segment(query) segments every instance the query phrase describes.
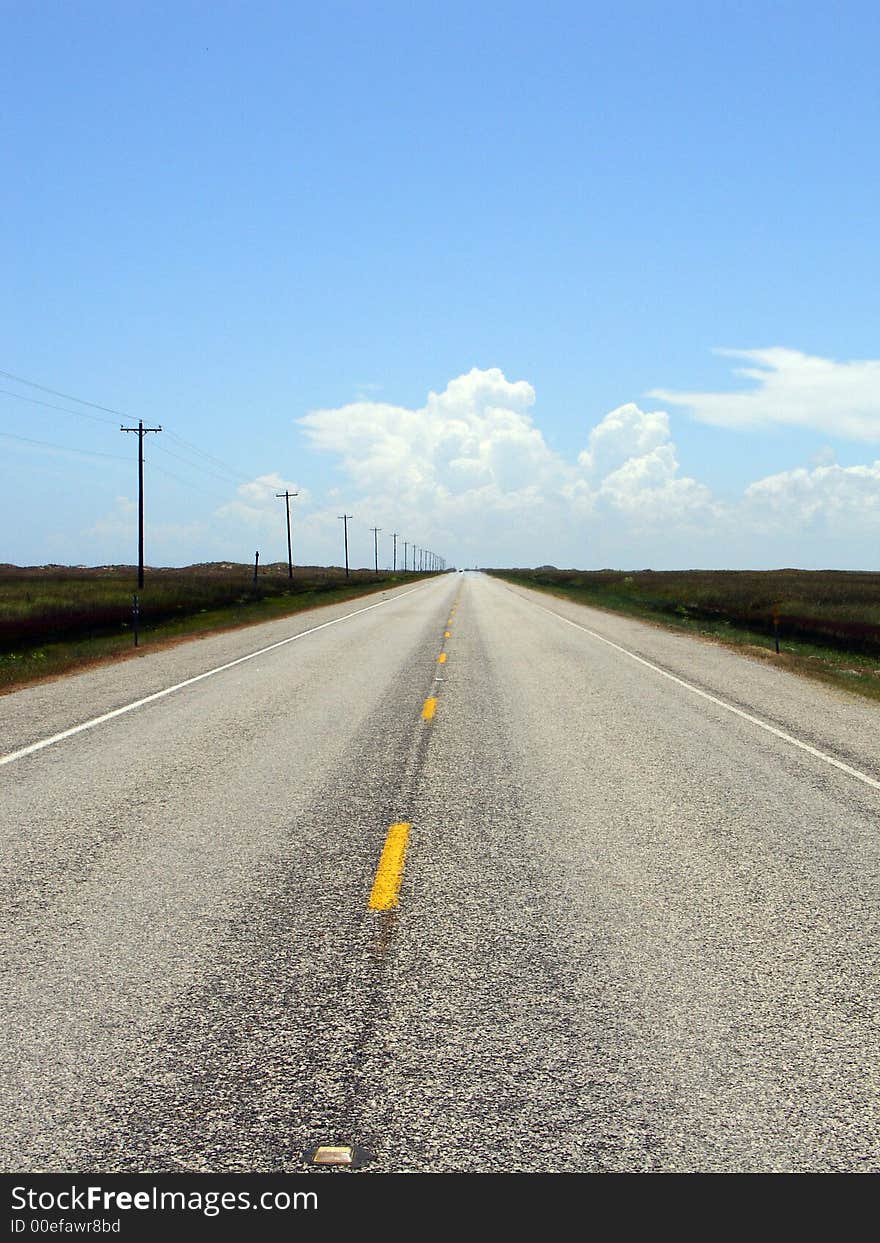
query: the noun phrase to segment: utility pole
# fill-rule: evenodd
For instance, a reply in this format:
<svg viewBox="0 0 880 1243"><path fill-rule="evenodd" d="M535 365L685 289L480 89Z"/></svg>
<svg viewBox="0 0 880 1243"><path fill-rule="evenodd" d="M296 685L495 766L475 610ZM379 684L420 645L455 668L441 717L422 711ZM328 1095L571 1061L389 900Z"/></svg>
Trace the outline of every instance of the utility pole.
<svg viewBox="0 0 880 1243"><path fill-rule="evenodd" d="M137 428L120 427L120 431L138 434L139 494L139 560L138 583L139 589L144 587L144 466L143 443L144 437L147 433L163 431L161 426L154 428L144 428L143 420L139 420Z"/></svg>
<svg viewBox="0 0 880 1243"><path fill-rule="evenodd" d="M291 532L289 501L291 497L296 497L298 492L291 493L287 490L282 494L275 494L277 499L286 499L287 523L288 559L289 569L289 578L293 579Z"/></svg>
<svg viewBox="0 0 880 1243"><path fill-rule="evenodd" d="M378 533L383 529L379 528L371 528L374 534L374 561L376 574L378 574Z"/></svg>
<svg viewBox="0 0 880 1243"><path fill-rule="evenodd" d="M396 554L398 533L394 532L396 533L392 533L393 545L393 573L396 573Z"/></svg>
<svg viewBox="0 0 880 1243"><path fill-rule="evenodd" d="M345 558L345 571L346 577L349 577L348 539L347 534L347 523L353 516L345 514L338 518L344 522L344 536Z"/></svg>
<svg viewBox="0 0 880 1243"><path fill-rule="evenodd" d="M407 570L407 559L408 541L404 541L404 564L403 566L404 574Z"/></svg>

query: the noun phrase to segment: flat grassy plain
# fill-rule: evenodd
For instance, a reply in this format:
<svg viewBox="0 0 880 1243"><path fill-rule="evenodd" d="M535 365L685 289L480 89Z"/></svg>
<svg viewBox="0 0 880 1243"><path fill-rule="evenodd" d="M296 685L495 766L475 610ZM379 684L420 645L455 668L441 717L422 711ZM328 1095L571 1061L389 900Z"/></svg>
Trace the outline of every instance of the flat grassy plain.
<svg viewBox="0 0 880 1243"><path fill-rule="evenodd" d="M537 569L486 570L497 577L583 603L708 637L805 674L875 699L880 699L880 573L824 570L724 571L583 571L541 567ZM780 653L775 652L773 609L778 611Z"/></svg>
<svg viewBox="0 0 880 1243"><path fill-rule="evenodd" d="M262 566L255 584L252 566L225 562L179 568L145 570L145 586L138 592L136 567L34 567L0 566L0 692L101 661L126 658L172 642L218 630L236 628L412 582L428 575L353 570L347 579L344 570L336 567L296 567L291 581L286 563ZM139 596L139 647L133 648L133 595Z"/></svg>

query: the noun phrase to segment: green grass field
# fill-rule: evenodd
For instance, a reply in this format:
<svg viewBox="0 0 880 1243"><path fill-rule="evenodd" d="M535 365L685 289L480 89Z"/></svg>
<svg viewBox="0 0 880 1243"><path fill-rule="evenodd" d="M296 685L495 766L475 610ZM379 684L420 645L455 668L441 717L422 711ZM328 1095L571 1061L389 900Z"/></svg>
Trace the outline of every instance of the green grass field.
<svg viewBox="0 0 880 1243"><path fill-rule="evenodd" d="M870 572L781 570L775 571L581 571L542 567L537 569L487 570L498 577L612 611L624 613L710 637L773 659L792 669L880 699L880 574ZM774 610L778 613L780 653L775 655Z"/></svg>
<svg viewBox="0 0 880 1243"><path fill-rule="evenodd" d="M144 587L138 593L136 568L115 566L90 568L0 566L0 691L106 659L128 657L134 652L133 595L139 594L139 652L185 637L258 622L418 580L423 575L355 570L346 578L344 570L333 567L296 567L292 581L285 565L262 566L255 584L252 566L221 563L177 569L146 570Z"/></svg>

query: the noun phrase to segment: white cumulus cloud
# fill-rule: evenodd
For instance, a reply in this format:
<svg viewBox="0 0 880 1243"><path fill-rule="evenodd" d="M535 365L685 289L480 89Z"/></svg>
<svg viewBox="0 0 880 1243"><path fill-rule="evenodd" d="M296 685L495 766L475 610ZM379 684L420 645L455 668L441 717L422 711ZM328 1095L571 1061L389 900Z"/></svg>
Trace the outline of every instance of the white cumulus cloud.
<svg viewBox="0 0 880 1243"><path fill-rule="evenodd" d="M611 410L589 434L588 448L579 455L578 462L593 485L592 507L600 512L607 509L626 513L634 529L659 523L684 524L718 514L721 510L713 501L710 490L692 478L680 475L677 454L672 440L668 415L665 411L644 412L633 402Z"/></svg>
<svg viewBox="0 0 880 1243"><path fill-rule="evenodd" d="M721 507L714 503L710 489L691 478L680 476L676 452L671 442L657 446L649 452L629 459L603 479L599 491L600 498L605 499L617 510L625 511L638 526L655 526L659 523L683 524L720 516Z"/></svg>
<svg viewBox="0 0 880 1243"><path fill-rule="evenodd" d="M358 401L338 408L313 411L299 420L313 448L340 454L344 468L358 487L370 490L394 487L409 501L441 489L456 496L479 487L496 487L501 494L529 486L537 471L555 467L554 458L527 411L535 401L534 389L524 381L510 383L498 369L474 370L451 381L442 393L430 392L423 408L411 409L380 402Z"/></svg>
<svg viewBox="0 0 880 1243"><path fill-rule="evenodd" d="M587 449L580 454L578 461L584 468L592 473L606 474L616 469L632 458L652 452L669 441L671 436L668 415L662 411L645 413L635 403L627 403L612 411L590 432Z"/></svg>
<svg viewBox="0 0 880 1243"><path fill-rule="evenodd" d="M837 465L819 466L811 470L800 468L766 477L753 483L746 489L744 511L755 524L771 523L793 531L822 530L830 533L859 535L869 528L875 532L880 525L880 460L872 464L844 467Z"/></svg>
<svg viewBox="0 0 880 1243"><path fill-rule="evenodd" d="M359 401L336 408L313 411L299 420L312 447L337 456L359 499L350 503L379 525L409 532L416 539L430 537L440 549L450 542L466 549L498 549L494 557L547 560L547 548L569 547L569 563L583 556L587 524L602 521L602 515L624 515L632 530L663 524L690 524L714 510L709 489L680 473L666 412L644 412L631 402L610 412L589 434L585 451L572 463L550 448L530 413L536 398L530 383L508 380L500 369L473 370L451 381L441 393L430 392L423 406L413 409L381 402Z"/></svg>
<svg viewBox="0 0 880 1243"><path fill-rule="evenodd" d="M285 511L276 493L299 492L291 507L294 564L340 564L343 556L341 513L349 514L351 565L373 565L373 526L379 527L379 565L392 564L392 531L397 533L397 565L416 544L462 564L652 567L711 566L736 568L804 565L873 566L880 529L880 463L840 466L829 443L802 458L810 464L756 479L738 497L716 498L706 484L682 471L671 417L662 409L644 410L632 401L618 406L598 421L582 419L581 451L565 456L550 447L535 417L536 393L527 380L509 380L499 368L472 369L413 407L363 397L338 407L312 411L297 422L311 448L332 458L340 474L318 497L274 471L243 483L204 525L175 528L148 523L148 555L154 564L215 559L248 560L259 546L262 563L286 558ZM752 427L811 418L849 391L848 425L867 435L871 419L870 394L874 364L836 364L788 350L739 352L758 368L747 373L758 385L751 393L672 395L674 399L707 398L691 407L709 421ZM121 498L88 534L104 560L120 559L115 551L131 543L137 516L130 498ZM796 394L809 390L808 375L823 398L802 409ZM769 390L780 393L779 404L770 403ZM724 453L724 433L718 433L718 453ZM828 422L824 435L842 430Z"/></svg>
<svg viewBox="0 0 880 1243"><path fill-rule="evenodd" d="M751 428L774 425L809 428L828 434L866 442L880 441L880 360L860 360L843 362L811 355L787 348L739 350L723 349L714 352L727 357L744 360L751 365L734 369L734 374L755 382L747 391L723 392L651 390L648 395L668 403L686 408L700 421L726 427Z"/></svg>

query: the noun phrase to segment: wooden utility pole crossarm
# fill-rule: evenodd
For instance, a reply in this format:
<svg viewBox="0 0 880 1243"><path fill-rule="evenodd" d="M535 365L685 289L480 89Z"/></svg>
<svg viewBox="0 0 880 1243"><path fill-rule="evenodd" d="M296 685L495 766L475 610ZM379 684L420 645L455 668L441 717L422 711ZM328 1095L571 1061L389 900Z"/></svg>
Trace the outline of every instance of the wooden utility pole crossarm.
<svg viewBox="0 0 880 1243"><path fill-rule="evenodd" d="M292 550L291 532L290 509L289 501L293 497L297 496L299 492L291 492L286 489L284 493L275 494L277 499L285 499L286 503L287 523L288 559L289 571L289 578L292 579L293 575Z"/></svg>
<svg viewBox="0 0 880 1243"><path fill-rule="evenodd" d="M162 427L145 427L140 419L137 427L120 427L120 431L138 434L139 496L139 504L138 573L138 587L143 589L144 583L144 459L143 448L144 436L149 433L158 433L162 431Z"/></svg>
<svg viewBox="0 0 880 1243"><path fill-rule="evenodd" d="M339 520L343 521L344 525L344 541L345 563L345 573L346 577L349 577L348 536L347 529L348 521L352 519L352 515L343 514L339 516Z"/></svg>

